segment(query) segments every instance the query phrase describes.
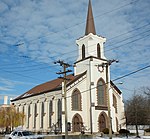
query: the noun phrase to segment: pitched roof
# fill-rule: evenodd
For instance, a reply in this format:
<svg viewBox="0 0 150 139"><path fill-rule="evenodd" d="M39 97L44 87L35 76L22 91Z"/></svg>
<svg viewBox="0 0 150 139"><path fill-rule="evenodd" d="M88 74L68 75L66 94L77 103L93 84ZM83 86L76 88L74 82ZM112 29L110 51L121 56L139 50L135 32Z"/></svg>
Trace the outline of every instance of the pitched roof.
<svg viewBox="0 0 150 139"><path fill-rule="evenodd" d="M42 84L36 86L23 94L12 100L11 100L12 102L17 100L22 99L29 97L38 95L43 93L47 93L53 91L60 90L62 89L62 85L63 79L59 78L52 80ZM66 78L70 80L67 80L67 86L70 85L80 78L87 73L85 72L83 73L75 76L72 74L68 75Z"/></svg>
<svg viewBox="0 0 150 139"><path fill-rule="evenodd" d="M110 82L110 83L115 90L120 94L122 94L121 90L111 81Z"/></svg>
<svg viewBox="0 0 150 139"><path fill-rule="evenodd" d="M86 26L85 35L89 35L87 34L92 33L95 35L96 35L95 27L93 15L91 3L91 0L89 0L88 11L87 17Z"/></svg>

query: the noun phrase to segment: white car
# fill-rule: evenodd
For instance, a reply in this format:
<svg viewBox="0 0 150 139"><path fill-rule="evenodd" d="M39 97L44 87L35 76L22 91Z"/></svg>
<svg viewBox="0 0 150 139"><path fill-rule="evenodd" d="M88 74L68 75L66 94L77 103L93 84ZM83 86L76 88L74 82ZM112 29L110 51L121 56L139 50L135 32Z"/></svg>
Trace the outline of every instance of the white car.
<svg viewBox="0 0 150 139"><path fill-rule="evenodd" d="M28 131L13 131L13 133L12 131L10 135L6 135L5 138L6 139L44 139L44 136L42 135L34 135L32 132Z"/></svg>

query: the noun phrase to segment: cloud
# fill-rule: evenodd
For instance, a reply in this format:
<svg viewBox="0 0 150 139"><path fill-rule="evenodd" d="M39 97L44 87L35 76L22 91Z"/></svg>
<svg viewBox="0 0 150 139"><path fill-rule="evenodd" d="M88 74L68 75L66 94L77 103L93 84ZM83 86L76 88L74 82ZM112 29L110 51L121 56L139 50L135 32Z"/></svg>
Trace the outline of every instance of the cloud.
<svg viewBox="0 0 150 139"><path fill-rule="evenodd" d="M14 86L14 83L10 81L3 78L0 78L0 83L1 87L0 88L1 92L3 92L8 91L6 92L11 91L12 91Z"/></svg>
<svg viewBox="0 0 150 139"><path fill-rule="evenodd" d="M9 91L14 90L9 88L10 87L0 87L0 90L3 91Z"/></svg>
<svg viewBox="0 0 150 139"><path fill-rule="evenodd" d="M1 14L10 8L8 6L5 2L1 1L0 8L0 14Z"/></svg>
<svg viewBox="0 0 150 139"><path fill-rule="evenodd" d="M0 53L2 54L0 60L1 64L4 63L10 65L2 67L2 69L6 69L10 71L17 70L28 76L28 74L22 70L27 69L32 65L31 61L41 64L45 62L48 66L53 64L53 62L59 59L65 60L67 62L73 64L77 58L78 48L74 41L84 35L88 1L86 0L79 1L71 0L64 0L66 1L59 0L55 1L51 0L42 0L38 1L34 0L25 0L27 1L17 0L12 1L6 0L0 0L0 38L1 36L0 45ZM149 38L145 36L149 34L150 26L145 26L144 25L148 23L150 18L150 11L149 9L150 5L149 0L141 0L131 3L131 0L122 1L118 0L98 0L100 1L94 0L92 1L96 30L97 34L106 37L107 40L105 44L105 54L108 59L117 59L121 62L117 65L111 65L112 73L111 75L112 79L117 78L117 77L133 71L141 67L150 63L149 58L150 49L149 48ZM124 80L128 89L129 85L132 90L140 82L143 86L149 81L149 73L144 71L147 74L138 73L136 78L130 77ZM24 85L27 83L19 79L22 81L16 81L17 79L1 78L0 81L3 85L2 89L13 89L20 84ZM27 64L19 56L27 56L29 60ZM10 66L14 61L18 61L22 64L15 64ZM35 74L39 69L31 72L31 75ZM26 68L17 68L17 66L21 66ZM140 26L144 26L144 27L137 30ZM145 80L141 83L140 79ZM22 44L17 46L13 44ZM36 75L40 77L40 74Z"/></svg>
<svg viewBox="0 0 150 139"><path fill-rule="evenodd" d="M5 85L8 86L14 86L15 84L15 82L13 81L7 80L9 79L0 78L0 83Z"/></svg>
<svg viewBox="0 0 150 139"><path fill-rule="evenodd" d="M0 78L0 86L1 84L0 90L3 91L8 91L6 92L10 91L9 92L15 91L15 87L19 85L35 85L35 84L27 82L13 81L9 79Z"/></svg>

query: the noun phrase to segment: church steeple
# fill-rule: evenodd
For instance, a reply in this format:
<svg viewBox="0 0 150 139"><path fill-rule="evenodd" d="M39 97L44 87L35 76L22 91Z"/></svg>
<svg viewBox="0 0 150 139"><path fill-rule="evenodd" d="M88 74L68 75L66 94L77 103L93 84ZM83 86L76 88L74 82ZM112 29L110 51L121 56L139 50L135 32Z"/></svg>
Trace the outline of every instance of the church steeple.
<svg viewBox="0 0 150 139"><path fill-rule="evenodd" d="M76 65L74 72L75 70L75 75L77 75L82 73L87 70L89 70L89 61L93 60L92 61L96 64L93 65L97 65L98 63L105 62L106 58L104 54L104 44L106 40L107 39L101 36L96 34L96 32L95 28L93 15L92 10L91 0L89 0L88 8L87 19L85 33L85 35L76 40L76 42L78 46L78 52L79 52L77 60L75 63L75 67Z"/></svg>
<svg viewBox="0 0 150 139"><path fill-rule="evenodd" d="M89 0L88 10L87 17L86 26L85 35L88 35L89 33L93 33L95 36L96 34L94 22L93 14L92 9L91 0Z"/></svg>

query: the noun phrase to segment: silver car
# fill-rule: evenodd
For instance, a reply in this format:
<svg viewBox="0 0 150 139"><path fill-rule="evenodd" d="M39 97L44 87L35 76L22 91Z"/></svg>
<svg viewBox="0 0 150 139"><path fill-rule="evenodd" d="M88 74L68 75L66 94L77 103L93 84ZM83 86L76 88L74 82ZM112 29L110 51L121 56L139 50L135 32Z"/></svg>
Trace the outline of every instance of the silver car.
<svg viewBox="0 0 150 139"><path fill-rule="evenodd" d="M44 136L42 135L34 135L32 132L28 131L13 131L10 135L6 135L5 138L6 139L44 139Z"/></svg>

